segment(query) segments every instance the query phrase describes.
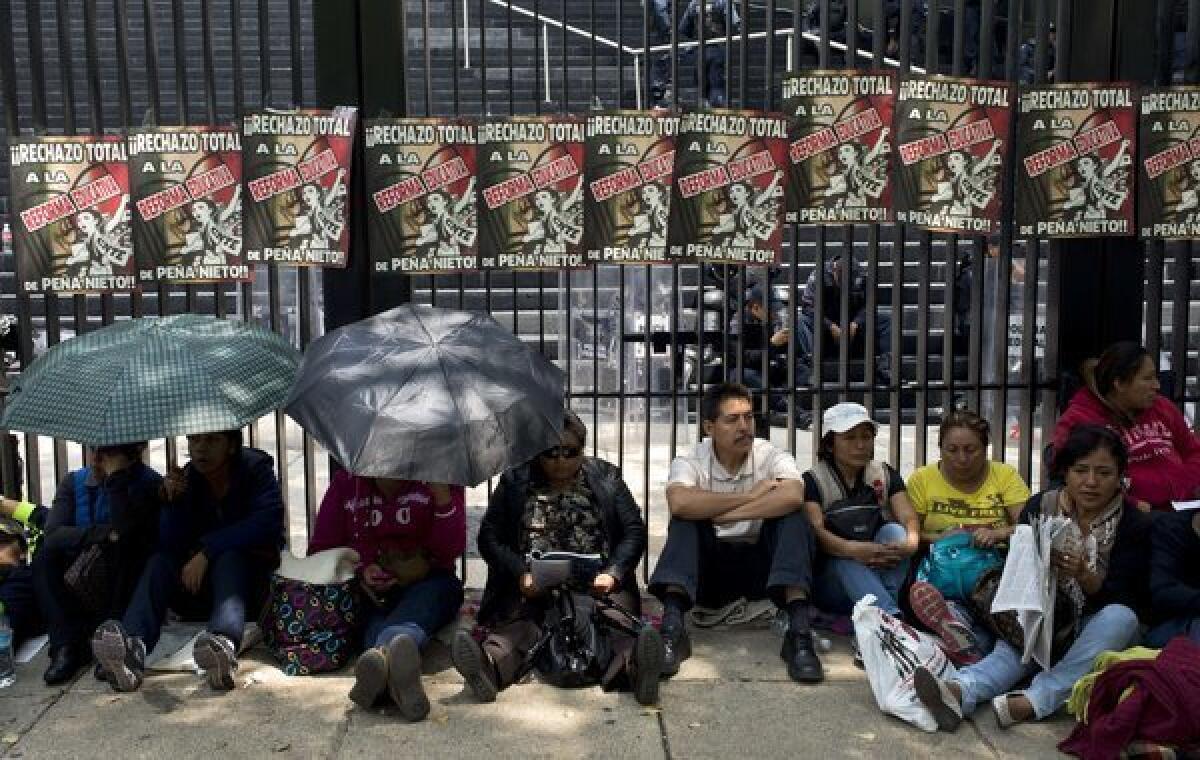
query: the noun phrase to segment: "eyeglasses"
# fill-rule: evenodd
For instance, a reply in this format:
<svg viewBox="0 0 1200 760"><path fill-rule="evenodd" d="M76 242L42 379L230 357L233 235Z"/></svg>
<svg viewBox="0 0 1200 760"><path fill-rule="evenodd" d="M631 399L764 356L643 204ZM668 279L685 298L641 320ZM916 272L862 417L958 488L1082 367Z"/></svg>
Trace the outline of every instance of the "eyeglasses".
<svg viewBox="0 0 1200 760"><path fill-rule="evenodd" d="M582 447L563 446L560 445L543 451L540 456L547 459L572 459L581 455L582 451Z"/></svg>

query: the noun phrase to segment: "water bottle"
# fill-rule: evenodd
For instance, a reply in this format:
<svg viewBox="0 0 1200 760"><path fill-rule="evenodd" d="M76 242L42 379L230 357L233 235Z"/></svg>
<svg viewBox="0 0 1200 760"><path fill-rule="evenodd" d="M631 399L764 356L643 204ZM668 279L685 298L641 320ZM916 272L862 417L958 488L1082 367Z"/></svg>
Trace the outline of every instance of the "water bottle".
<svg viewBox="0 0 1200 760"><path fill-rule="evenodd" d="M7 615L0 615L0 688L10 687L15 681L15 658L13 646L13 632Z"/></svg>

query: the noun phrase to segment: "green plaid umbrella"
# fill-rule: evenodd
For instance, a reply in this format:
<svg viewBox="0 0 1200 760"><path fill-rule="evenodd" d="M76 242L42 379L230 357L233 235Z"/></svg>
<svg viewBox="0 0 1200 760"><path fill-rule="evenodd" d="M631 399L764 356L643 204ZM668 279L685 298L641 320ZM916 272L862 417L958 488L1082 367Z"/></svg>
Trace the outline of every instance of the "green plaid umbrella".
<svg viewBox="0 0 1200 760"><path fill-rule="evenodd" d="M300 354L277 334L250 323L193 314L122 321L51 347L15 380L0 423L4 428L73 440L90 445L108 445L222 430L239 429L283 404L295 377Z"/></svg>

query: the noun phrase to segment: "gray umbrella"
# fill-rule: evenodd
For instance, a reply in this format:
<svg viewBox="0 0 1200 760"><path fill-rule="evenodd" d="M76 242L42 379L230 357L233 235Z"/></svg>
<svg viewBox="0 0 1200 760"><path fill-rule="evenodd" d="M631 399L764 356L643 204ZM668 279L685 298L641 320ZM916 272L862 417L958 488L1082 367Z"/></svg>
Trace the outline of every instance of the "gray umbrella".
<svg viewBox="0 0 1200 760"><path fill-rule="evenodd" d="M558 368L486 314L461 312L420 305L405 305L335 330L314 342L306 352L285 411L325 447L336 460L353 473L365 476L421 480L473 486L557 443L562 429L564 376Z"/></svg>

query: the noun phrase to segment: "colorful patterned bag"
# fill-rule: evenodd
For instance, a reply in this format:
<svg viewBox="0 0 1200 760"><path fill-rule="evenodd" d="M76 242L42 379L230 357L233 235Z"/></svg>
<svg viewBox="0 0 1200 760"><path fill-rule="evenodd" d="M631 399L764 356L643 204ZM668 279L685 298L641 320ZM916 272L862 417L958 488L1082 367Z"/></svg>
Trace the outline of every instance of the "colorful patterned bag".
<svg viewBox="0 0 1200 760"><path fill-rule="evenodd" d="M325 584L315 584L274 575L271 581L271 591L264 627L266 643L287 675L304 675L338 670L347 664L358 649L364 615L357 581Z"/></svg>

